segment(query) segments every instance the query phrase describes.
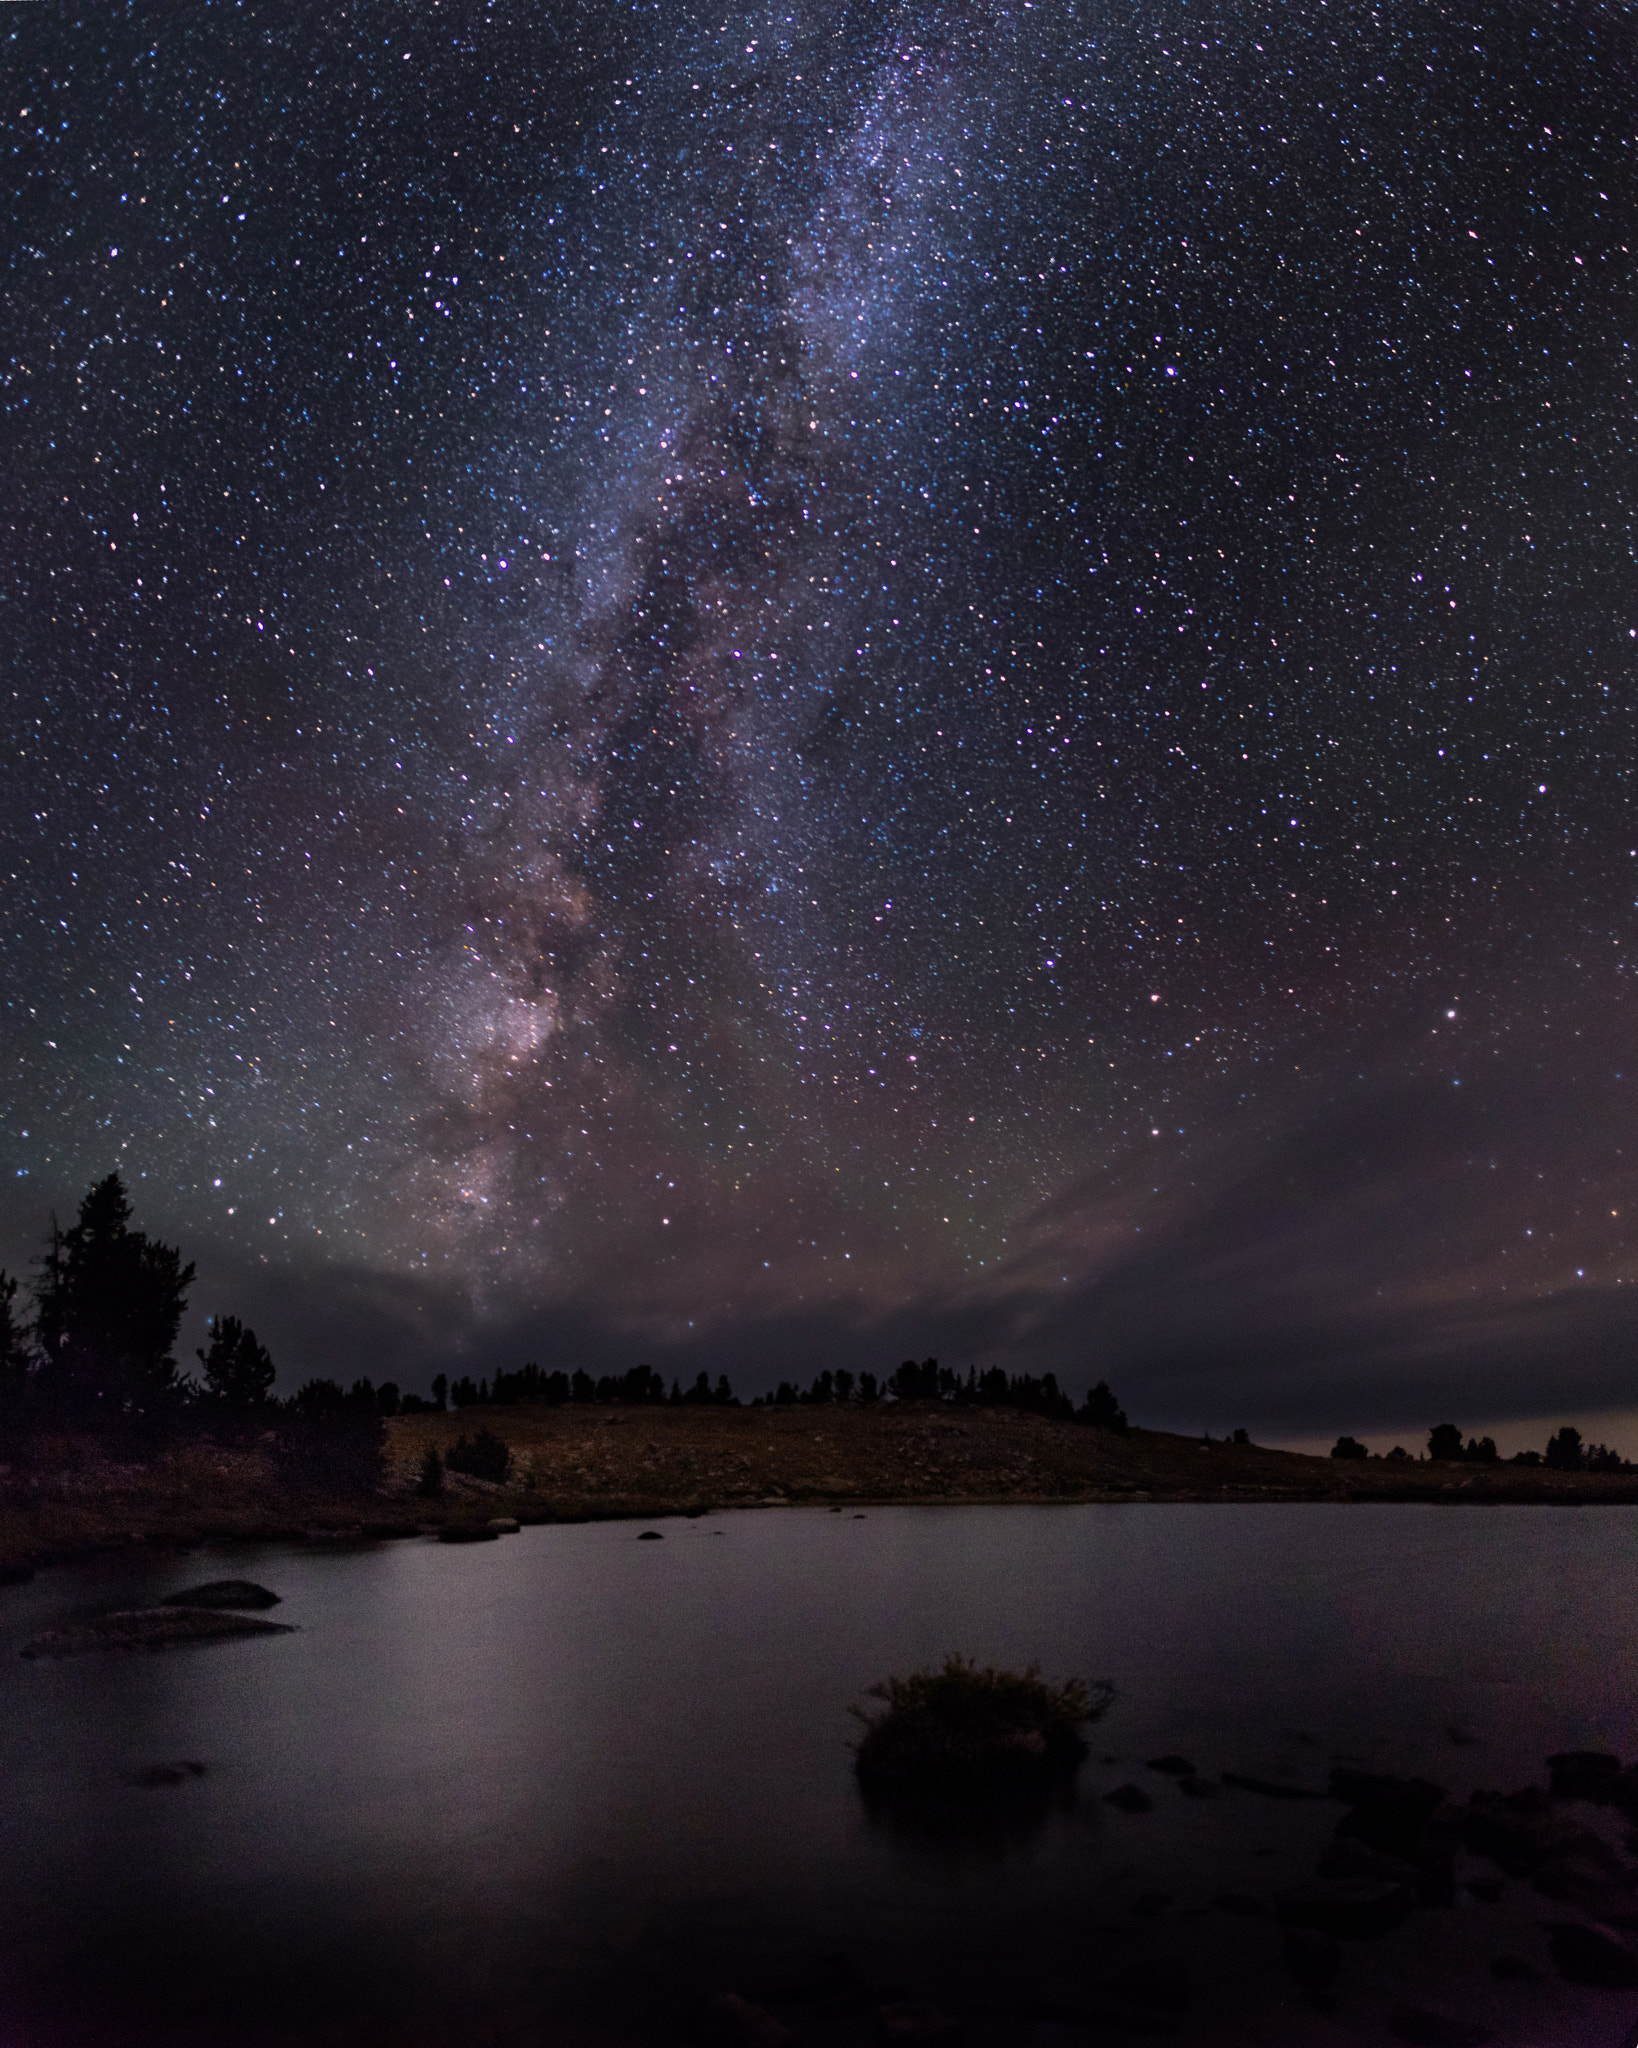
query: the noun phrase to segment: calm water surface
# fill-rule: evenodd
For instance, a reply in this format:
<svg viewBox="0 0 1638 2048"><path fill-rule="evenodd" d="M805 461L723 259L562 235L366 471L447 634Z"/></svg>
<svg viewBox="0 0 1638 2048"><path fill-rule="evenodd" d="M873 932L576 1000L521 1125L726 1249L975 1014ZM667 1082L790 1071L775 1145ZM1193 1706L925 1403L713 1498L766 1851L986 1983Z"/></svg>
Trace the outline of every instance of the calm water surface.
<svg viewBox="0 0 1638 2048"><path fill-rule="evenodd" d="M1638 1755L1638 1509L1105 1506L767 1513L663 1523L664 1542L639 1542L633 1523L531 1529L494 1545L399 1543L341 1553L244 1550L103 1560L0 1593L0 2046L119 2039L489 2040L552 2039L664 2040L664 2017L692 1986L762 1989L838 1968L941 1997L1067 1996L1075 1976L1162 1935L1130 1917L1132 1899L1158 1889L1183 1913L1223 1890L1267 1890L1308 1871L1338 1809L1237 1795L1192 1802L1142 1766L1154 1754L1322 1787L1334 1756L1432 1776L1456 1793L1539 1781L1547 1752L1579 1745ZM874 1681L957 1650L984 1661L1113 1680L1118 1690L1072 1803L1023 1840L962 1845L909 1839L867 1817L850 1774L848 1706ZM16 1651L39 1628L232 1573L272 1585L297 1635L155 1654L25 1662ZM200 1759L204 1778L156 1791L127 1782L144 1765ZM1134 1779L1154 1793L1155 1812L1127 1816L1098 1795ZM1624 2038L1626 2007L1605 1998L1587 2040Z"/></svg>

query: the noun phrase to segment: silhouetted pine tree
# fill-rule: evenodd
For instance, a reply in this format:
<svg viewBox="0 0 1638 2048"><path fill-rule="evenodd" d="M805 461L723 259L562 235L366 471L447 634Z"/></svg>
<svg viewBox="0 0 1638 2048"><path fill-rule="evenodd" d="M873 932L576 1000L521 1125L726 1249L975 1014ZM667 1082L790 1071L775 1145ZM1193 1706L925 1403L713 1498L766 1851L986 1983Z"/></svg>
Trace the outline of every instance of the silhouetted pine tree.
<svg viewBox="0 0 1638 2048"><path fill-rule="evenodd" d="M266 1402L277 1374L270 1353L236 1317L226 1316L211 1319L207 1325L210 1348L198 1350L207 1392L234 1405L249 1406Z"/></svg>
<svg viewBox="0 0 1638 2048"><path fill-rule="evenodd" d="M41 1354L44 1389L73 1406L104 1415L151 1411L177 1389L177 1368L173 1348L196 1270L191 1262L184 1267L179 1251L130 1228L131 1204L118 1174L111 1174L87 1192L74 1226L64 1233L53 1220L35 1287L35 1331Z"/></svg>

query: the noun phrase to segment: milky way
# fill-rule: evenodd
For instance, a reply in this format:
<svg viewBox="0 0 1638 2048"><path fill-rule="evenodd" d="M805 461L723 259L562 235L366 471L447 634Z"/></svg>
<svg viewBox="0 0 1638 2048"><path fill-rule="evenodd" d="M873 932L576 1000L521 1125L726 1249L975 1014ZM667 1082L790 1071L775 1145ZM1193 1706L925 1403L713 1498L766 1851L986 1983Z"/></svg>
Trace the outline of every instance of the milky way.
<svg viewBox="0 0 1638 2048"><path fill-rule="evenodd" d="M747 1390L826 1364L890 1366L905 1350L1118 1381L1153 1420L1388 1425L1442 1400L1476 1419L1632 1400L1629 1058L1638 587L1632 537L1638 35L1625 8L1011 4L692 11L678 5L285 7L240 2L167 14L18 5L5 23L4 515L4 1258L15 1271L92 1176L121 1167L144 1222L199 1259L195 1311L249 1314L290 1379L356 1367L421 1382L442 1362L727 1364Z"/></svg>

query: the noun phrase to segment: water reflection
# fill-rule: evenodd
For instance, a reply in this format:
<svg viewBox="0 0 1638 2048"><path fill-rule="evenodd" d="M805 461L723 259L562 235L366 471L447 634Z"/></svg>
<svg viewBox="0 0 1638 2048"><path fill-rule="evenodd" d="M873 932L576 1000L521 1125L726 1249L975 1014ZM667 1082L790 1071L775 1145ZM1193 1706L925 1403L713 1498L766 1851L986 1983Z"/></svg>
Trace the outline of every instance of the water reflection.
<svg viewBox="0 0 1638 2048"><path fill-rule="evenodd" d="M1079 1813L1078 1764L1069 1778L986 1791L881 1793L860 1788L861 1803L873 1827L907 1850L946 1865L972 1860L994 1864L1029 1845L1052 1820L1069 1821Z"/></svg>

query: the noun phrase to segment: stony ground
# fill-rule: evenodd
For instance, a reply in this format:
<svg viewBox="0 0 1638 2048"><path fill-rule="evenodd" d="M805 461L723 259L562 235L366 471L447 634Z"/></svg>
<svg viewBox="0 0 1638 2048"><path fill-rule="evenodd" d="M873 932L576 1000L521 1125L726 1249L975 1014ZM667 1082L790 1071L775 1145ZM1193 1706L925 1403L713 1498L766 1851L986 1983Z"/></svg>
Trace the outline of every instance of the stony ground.
<svg viewBox="0 0 1638 2048"><path fill-rule="evenodd" d="M0 1573L24 1570L34 1561L132 1541L187 1544L207 1537L387 1535L510 1512L525 1520L652 1516L703 1509L788 1504L1299 1500L1636 1502L1638 1474L1587 1476L1517 1468L1368 1461L1348 1463L1136 1429L1124 1437L1007 1410L911 1405L870 1408L489 1408L397 1419L387 1426L387 1480L376 1495L344 1497L282 1486L266 1448L192 1443L145 1462L119 1462L89 1438L38 1439L0 1471ZM504 1438L512 1453L513 1471L504 1487L452 1474L441 1498L421 1499L414 1484L428 1445L445 1450L483 1427Z"/></svg>
<svg viewBox="0 0 1638 2048"><path fill-rule="evenodd" d="M390 1428L389 1458L399 1486L407 1486L429 1443L447 1451L459 1436L487 1428L509 1443L516 1468L505 1498L512 1511L564 1514L650 1513L767 1503L1044 1502L1099 1500L1638 1500L1638 1473L1595 1477L1502 1465L1491 1468L1377 1460L1347 1462L1142 1430L1124 1436L1002 1409L893 1404L881 1407L472 1409L458 1415L399 1419Z"/></svg>

